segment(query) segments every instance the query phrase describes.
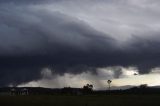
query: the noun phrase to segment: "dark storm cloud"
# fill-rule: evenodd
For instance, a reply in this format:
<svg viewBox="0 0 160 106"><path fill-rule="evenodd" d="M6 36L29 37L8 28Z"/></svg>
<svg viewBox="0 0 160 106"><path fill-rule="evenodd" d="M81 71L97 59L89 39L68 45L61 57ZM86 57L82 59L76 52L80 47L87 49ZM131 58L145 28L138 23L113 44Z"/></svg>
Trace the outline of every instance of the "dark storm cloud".
<svg viewBox="0 0 160 106"><path fill-rule="evenodd" d="M113 40L112 38L106 36L102 33L95 30L88 25L81 21L77 19L58 12L50 12L43 10L33 10L27 6L20 6L16 7L15 5L10 5L10 9L6 8L6 4L0 7L0 19L1 17L0 30L1 35L0 38L0 62L1 76L2 80L1 85L7 84L13 81L18 82L32 80L35 78L37 78L40 72L42 67L53 67L59 70L58 73L62 73L69 68L78 69L77 71L81 71L80 65L87 65L91 61L90 59L95 57L99 50L102 51L106 51L109 47L111 52L111 44Z"/></svg>
<svg viewBox="0 0 160 106"><path fill-rule="evenodd" d="M88 70L95 71L97 67L118 66L134 66L139 68L141 73L146 73L152 68L159 66L160 61L159 57L160 47L158 46L160 42L158 37L141 37L133 36L129 41L124 44L119 44L119 42L108 35L98 31L83 21L74 17L65 14L57 11L48 11L42 8L35 8L29 4L24 5L6 4L7 2L0 4L0 70L0 86L7 85L10 83L18 84L19 83L38 79L40 74L41 69L45 67L50 67L54 69L58 73L62 73L66 72L77 73ZM7 1L11 3L11 0Z"/></svg>

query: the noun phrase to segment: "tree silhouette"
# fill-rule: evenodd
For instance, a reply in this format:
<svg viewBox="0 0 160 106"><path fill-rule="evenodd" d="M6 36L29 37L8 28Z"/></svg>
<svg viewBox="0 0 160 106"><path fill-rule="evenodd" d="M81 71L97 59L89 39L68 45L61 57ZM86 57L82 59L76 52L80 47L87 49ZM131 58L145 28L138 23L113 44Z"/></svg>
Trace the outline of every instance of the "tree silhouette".
<svg viewBox="0 0 160 106"><path fill-rule="evenodd" d="M83 86L83 89L84 93L91 93L93 90L93 85L91 84L87 84Z"/></svg>
<svg viewBox="0 0 160 106"><path fill-rule="evenodd" d="M139 88L144 89L148 87L148 85L146 84L141 84L139 87Z"/></svg>

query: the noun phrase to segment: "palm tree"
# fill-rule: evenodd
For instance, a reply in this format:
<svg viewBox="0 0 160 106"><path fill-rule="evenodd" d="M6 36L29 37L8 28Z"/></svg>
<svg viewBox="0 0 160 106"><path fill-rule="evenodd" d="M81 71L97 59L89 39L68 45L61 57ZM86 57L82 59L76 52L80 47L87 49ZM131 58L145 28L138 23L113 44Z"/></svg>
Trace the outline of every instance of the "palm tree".
<svg viewBox="0 0 160 106"><path fill-rule="evenodd" d="M112 81L110 80L107 81L107 82L109 86L109 92L110 90L110 85Z"/></svg>

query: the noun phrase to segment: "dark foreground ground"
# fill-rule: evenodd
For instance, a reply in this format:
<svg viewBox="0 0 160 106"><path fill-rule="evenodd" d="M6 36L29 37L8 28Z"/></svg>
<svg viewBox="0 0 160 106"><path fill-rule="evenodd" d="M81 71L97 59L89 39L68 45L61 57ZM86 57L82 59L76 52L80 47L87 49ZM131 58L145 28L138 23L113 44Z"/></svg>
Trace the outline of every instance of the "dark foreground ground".
<svg viewBox="0 0 160 106"><path fill-rule="evenodd" d="M0 106L160 106L160 95L102 95L80 96L63 96L45 95L37 95L31 96L31 95L29 96L0 96Z"/></svg>

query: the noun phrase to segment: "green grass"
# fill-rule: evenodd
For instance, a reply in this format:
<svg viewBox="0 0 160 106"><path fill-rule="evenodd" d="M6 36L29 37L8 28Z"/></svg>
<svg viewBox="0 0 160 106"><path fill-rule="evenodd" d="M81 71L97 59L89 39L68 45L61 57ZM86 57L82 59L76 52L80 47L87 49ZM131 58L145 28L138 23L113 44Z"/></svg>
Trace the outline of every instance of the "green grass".
<svg viewBox="0 0 160 106"><path fill-rule="evenodd" d="M155 106L160 106L160 95L109 95L103 96L99 95L95 96L60 96L44 95L38 96L38 95L36 96L0 96L0 106L37 106L145 106L143 105L148 106L154 105Z"/></svg>

